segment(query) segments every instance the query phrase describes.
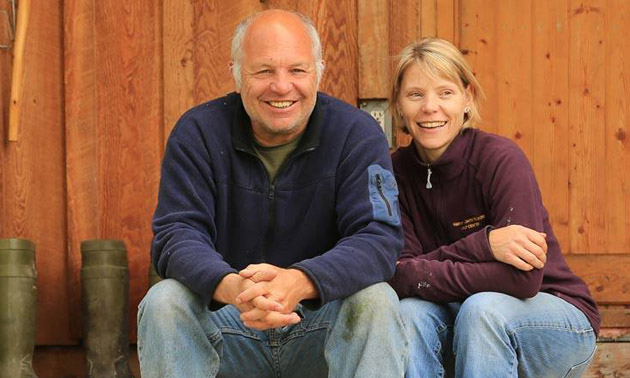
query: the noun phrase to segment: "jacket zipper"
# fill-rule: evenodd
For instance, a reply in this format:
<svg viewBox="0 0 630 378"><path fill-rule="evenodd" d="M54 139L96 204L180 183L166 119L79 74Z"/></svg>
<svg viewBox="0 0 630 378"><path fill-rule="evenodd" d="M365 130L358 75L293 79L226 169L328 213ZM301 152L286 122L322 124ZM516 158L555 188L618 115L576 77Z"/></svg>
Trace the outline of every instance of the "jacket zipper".
<svg viewBox="0 0 630 378"><path fill-rule="evenodd" d="M430 180L432 173L432 169L431 171L430 165L427 165L427 178L426 189L431 189L433 186Z"/></svg>
<svg viewBox="0 0 630 378"><path fill-rule="evenodd" d="M392 208L388 200L383 191L382 186L382 179L380 175L381 174L376 174L376 179L377 189L382 199L385 203L388 211L388 215L391 217L393 215L392 210Z"/></svg>

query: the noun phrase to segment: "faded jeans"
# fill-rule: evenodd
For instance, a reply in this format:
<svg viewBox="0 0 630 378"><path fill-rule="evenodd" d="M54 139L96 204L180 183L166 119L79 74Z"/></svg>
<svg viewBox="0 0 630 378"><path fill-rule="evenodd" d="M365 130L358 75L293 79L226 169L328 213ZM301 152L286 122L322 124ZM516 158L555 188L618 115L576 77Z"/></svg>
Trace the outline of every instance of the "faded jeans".
<svg viewBox="0 0 630 378"><path fill-rule="evenodd" d="M195 377L336 377L403 377L405 368L407 341L399 310L399 301L394 291L386 283L372 285L343 300L332 301L316 310L310 310L303 306L296 309L303 318L299 324L265 331L259 331L245 327L239 319L239 312L234 306L226 306L215 312L209 311L194 293L174 279L166 279L153 286L139 306L138 319L138 347L142 378Z"/></svg>
<svg viewBox="0 0 630 378"><path fill-rule="evenodd" d="M401 301L401 312L409 333L409 363L405 377L444 377L446 361L455 359L455 376L468 378L481 377L522 377L543 378L580 377L584 372L594 356L596 336L586 316L578 309L562 299L548 293L540 293L531 299L522 300L503 294L491 292L483 292L471 296L462 303L438 304L415 298L406 298Z"/></svg>

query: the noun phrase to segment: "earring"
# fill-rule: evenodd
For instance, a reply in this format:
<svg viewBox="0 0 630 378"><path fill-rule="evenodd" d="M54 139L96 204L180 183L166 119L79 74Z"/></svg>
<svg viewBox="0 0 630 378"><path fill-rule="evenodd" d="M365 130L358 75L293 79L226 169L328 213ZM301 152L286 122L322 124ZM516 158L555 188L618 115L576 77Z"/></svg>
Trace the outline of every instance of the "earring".
<svg viewBox="0 0 630 378"><path fill-rule="evenodd" d="M466 114L470 112L470 107L466 106L468 107L465 107L464 112Z"/></svg>

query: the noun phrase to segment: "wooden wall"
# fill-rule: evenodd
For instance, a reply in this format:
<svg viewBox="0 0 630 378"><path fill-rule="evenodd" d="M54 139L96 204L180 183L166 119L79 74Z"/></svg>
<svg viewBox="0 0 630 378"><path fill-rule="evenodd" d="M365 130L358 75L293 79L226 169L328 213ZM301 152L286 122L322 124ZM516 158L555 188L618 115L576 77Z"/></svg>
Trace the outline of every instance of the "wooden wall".
<svg viewBox="0 0 630 378"><path fill-rule="evenodd" d="M586 279L599 303L606 304L604 324L626 335L630 316L622 305L630 303L630 178L624 174L630 167L628 103L630 99L630 44L625 37L630 31L627 19L630 5L624 0L501 0L317 0L242 0L227 2L208 0L106 2L81 0L53 0L44 7L34 2L27 42L26 106L17 143L6 142L6 127L12 53L0 49L0 207L0 237L28 237L38 244L39 300L38 345L77 345L80 337L80 241L93 238L123 238L129 251L131 336L134 340L136 307L146 290L151 215L156 201L160 161L165 140L178 116L189 107L233 90L227 67L231 34L239 20L254 11L278 7L299 10L313 19L322 36L327 65L321 89L356 105L360 98L387 98L390 73L398 51L410 41L432 34L454 41L467 56L489 97L482 113L486 121L485 129L510 137L524 149L534 165L553 224L572 268ZM397 134L398 145L408 143L408 136Z"/></svg>

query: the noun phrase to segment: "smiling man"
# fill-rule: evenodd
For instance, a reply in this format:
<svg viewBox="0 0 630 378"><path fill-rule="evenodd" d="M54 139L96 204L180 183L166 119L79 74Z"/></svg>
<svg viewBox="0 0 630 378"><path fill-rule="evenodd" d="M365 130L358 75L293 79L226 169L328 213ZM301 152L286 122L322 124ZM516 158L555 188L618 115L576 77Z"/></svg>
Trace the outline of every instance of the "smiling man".
<svg viewBox="0 0 630 378"><path fill-rule="evenodd" d="M152 262L163 281L153 286L141 304L138 317L138 342L142 377L325 377L403 377L407 342L400 316L397 296L384 281L391 278L402 243L396 184L392 172L386 139L376 122L364 112L317 91L324 67L320 39L311 21L297 13L274 10L257 14L240 23L234 32L230 68L237 92L197 107L184 114L171 134L164 157L158 204L153 221Z"/></svg>

